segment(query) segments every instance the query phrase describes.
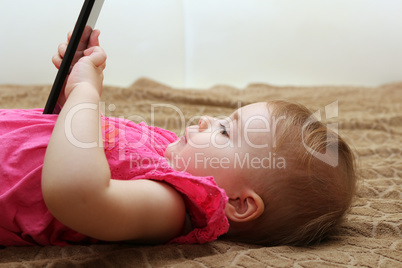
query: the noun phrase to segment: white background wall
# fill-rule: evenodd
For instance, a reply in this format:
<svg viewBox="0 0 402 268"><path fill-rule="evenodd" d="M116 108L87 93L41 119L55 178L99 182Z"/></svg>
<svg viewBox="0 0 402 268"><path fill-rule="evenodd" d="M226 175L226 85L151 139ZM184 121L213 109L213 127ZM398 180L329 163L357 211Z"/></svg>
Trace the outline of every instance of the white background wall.
<svg viewBox="0 0 402 268"><path fill-rule="evenodd" d="M241 87L253 82L262 82L280 85L375 85L402 80L402 0L181 0L106 0L96 26L102 31L101 42L108 55L107 69L105 73L105 84L127 86L139 77L146 76L176 87L206 88L216 84L226 84ZM27 84L52 84L56 71L50 61L59 43L65 40L67 31L72 30L84 0L0 0L0 83Z"/></svg>

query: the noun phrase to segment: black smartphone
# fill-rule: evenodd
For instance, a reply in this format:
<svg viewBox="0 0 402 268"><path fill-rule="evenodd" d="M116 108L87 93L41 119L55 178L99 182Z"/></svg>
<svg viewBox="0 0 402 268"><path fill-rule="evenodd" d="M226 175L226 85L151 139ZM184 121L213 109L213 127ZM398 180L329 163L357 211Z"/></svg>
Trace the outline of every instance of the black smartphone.
<svg viewBox="0 0 402 268"><path fill-rule="evenodd" d="M87 46L90 34L91 34L101 10L104 0L85 0L72 34L71 38L69 42L64 56L51 90L44 109L43 114L59 113L59 109L56 105L61 91L66 81L67 77L75 63L82 57L82 52ZM77 51L79 45L81 46Z"/></svg>

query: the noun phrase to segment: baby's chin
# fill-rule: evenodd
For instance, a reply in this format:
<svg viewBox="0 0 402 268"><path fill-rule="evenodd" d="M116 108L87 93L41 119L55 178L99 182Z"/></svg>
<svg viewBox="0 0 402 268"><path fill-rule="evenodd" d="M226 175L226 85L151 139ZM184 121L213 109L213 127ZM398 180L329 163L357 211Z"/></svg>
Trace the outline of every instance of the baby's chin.
<svg viewBox="0 0 402 268"><path fill-rule="evenodd" d="M176 161L171 160L165 156L166 159L170 167L174 169L175 171L182 172L190 173L191 175L195 175L193 174L186 169L188 168L183 166L177 165L178 164L174 162Z"/></svg>
<svg viewBox="0 0 402 268"><path fill-rule="evenodd" d="M187 172L185 166L184 168L179 164L177 159L178 159L176 150L175 146L177 142L175 142L169 145L168 146L165 151L164 156L168 163L170 167L177 171Z"/></svg>
<svg viewBox="0 0 402 268"><path fill-rule="evenodd" d="M176 141L172 143L167 146L165 152L164 151L164 156L168 161L168 163L169 161L170 163L174 156L174 149L175 145L179 142L177 141Z"/></svg>
<svg viewBox="0 0 402 268"><path fill-rule="evenodd" d="M168 149L167 149L164 156L168 163L170 167L177 171L189 173L194 176L205 176L205 175L196 174L202 172L200 171L198 172L193 170L193 168L189 166L189 162L188 162L179 156L176 155L174 151L168 151Z"/></svg>

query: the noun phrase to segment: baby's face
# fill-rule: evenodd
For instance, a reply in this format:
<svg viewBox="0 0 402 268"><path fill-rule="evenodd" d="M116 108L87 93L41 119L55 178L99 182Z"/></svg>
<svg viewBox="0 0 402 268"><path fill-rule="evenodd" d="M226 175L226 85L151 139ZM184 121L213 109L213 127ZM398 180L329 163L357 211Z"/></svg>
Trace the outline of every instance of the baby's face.
<svg viewBox="0 0 402 268"><path fill-rule="evenodd" d="M227 118L221 119L204 116L200 118L198 125L188 127L184 136L174 143L170 144L165 152L165 156L173 168L179 171L185 171L196 176L213 176L218 185L227 191L235 185L239 186L246 181L243 178L252 176L251 172L268 164L266 160L262 160L272 150L273 132L270 115L270 113L267 108L267 104L262 102L253 104L240 108Z"/></svg>

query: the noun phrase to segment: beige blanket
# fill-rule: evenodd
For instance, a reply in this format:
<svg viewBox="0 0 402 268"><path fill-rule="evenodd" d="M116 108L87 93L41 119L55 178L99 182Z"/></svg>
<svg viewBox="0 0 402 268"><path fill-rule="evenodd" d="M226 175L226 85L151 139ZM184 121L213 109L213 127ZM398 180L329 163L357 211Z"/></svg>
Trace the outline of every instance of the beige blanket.
<svg viewBox="0 0 402 268"><path fill-rule="evenodd" d="M55 246L9 247L0 249L0 267L50 266L55 267L70 265L109 267L158 267L163 266L186 267L313 267L320 265L331 267L361 266L366 267L402 267L402 94L402 83L390 84L374 88L352 87L277 87L261 84L251 84L243 91L225 86L217 86L207 90L176 90L148 79L140 79L128 88L105 87L103 97L105 104L105 116L122 116L137 121L144 120L148 123L172 130L179 134L181 130L180 111L190 123L203 114L217 116L228 115L240 105L277 98L293 100L304 104L315 111L321 108L322 116L326 105L339 101L339 115L335 120L339 125L339 130L354 148L358 159L360 181L356 199L346 221L341 227L338 234L329 238L327 242L309 247L265 247L229 242L220 240L202 245L174 245L138 246L123 244L103 244L87 246L79 245L60 248ZM50 86L10 86L2 85L0 89L0 108L25 108L44 107ZM175 108L162 104L173 104ZM153 121L152 111L156 115Z"/></svg>

